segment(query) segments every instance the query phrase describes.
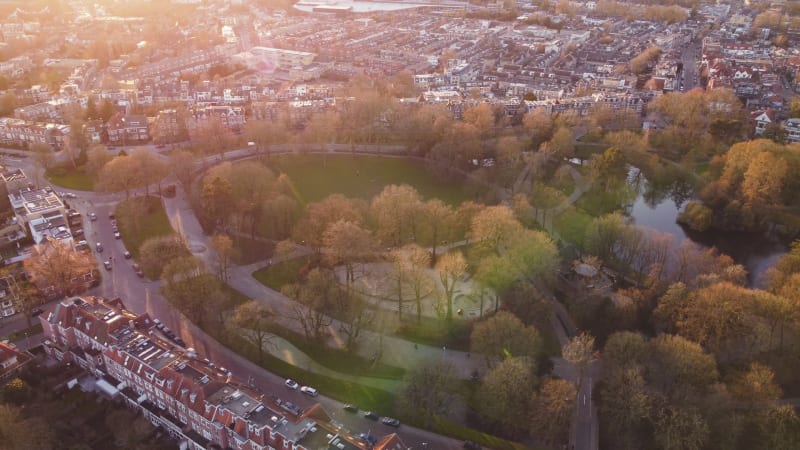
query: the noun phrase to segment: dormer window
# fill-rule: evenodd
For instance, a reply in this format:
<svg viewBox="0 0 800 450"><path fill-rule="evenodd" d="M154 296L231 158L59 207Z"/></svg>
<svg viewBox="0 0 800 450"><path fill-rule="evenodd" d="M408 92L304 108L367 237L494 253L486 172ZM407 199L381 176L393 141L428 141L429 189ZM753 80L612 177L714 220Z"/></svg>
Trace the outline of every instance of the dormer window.
<svg viewBox="0 0 800 450"><path fill-rule="evenodd" d="M189 399L191 403L194 403L196 401L197 395L196 393L192 393L189 395Z"/></svg>

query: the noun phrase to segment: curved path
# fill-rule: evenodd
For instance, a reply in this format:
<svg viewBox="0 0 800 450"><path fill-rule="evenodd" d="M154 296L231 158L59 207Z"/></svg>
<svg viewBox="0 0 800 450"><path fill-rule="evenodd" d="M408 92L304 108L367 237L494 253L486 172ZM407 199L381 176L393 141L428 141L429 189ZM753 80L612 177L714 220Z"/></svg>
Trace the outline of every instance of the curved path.
<svg viewBox="0 0 800 450"><path fill-rule="evenodd" d="M117 284L115 276L105 278L100 289L104 295L117 294L122 296L133 311L142 312L142 308L161 318L165 314L155 314L169 309L167 323L182 322L174 329L185 331L193 337L185 339L202 352L222 361L242 379L239 367L249 373L257 372L258 376L249 375L255 380L267 378L266 383L275 385L281 382L275 376L230 351L192 324L187 324L180 314L172 310L158 292L159 283L150 283L142 295L134 292L123 292L136 285L127 280L123 288ZM483 369L477 358L471 359L467 353L422 345L371 331L363 331L358 352L365 357L379 356L384 363L400 367L411 368L431 359L445 359L451 361L465 378L473 371ZM204 235L182 189L178 185L178 195L171 199L164 199L165 209L174 228L185 237L191 246L205 250L196 254L211 268L216 267L215 256L208 237ZM292 316L291 309L295 304L283 295L262 285L251 276L252 267L232 267L229 283L249 297L267 304L284 317ZM75 206L85 213L98 207L108 207L122 199L122 195L87 193L80 192L82 199L75 203L83 206ZM423 430L412 429L414 437L401 433L409 442L438 441L442 449L453 448L459 444L454 441ZM250 148L227 152L224 161L258 156L263 153ZM562 210L578 199L583 192L578 181L579 173L573 168L573 177L576 181L576 190L564 204L551 210ZM393 147L384 152L374 150L384 148L379 146L358 146L356 151L370 154L397 155L399 148ZM344 339L339 330L341 324L335 321L328 329L331 343L340 346ZM557 309L557 318L567 330L555 333L564 341L573 330L564 323L571 323L569 316L563 317ZM217 156L210 156L196 161L199 170L224 159ZM269 148L268 153L283 153L295 151L299 146L285 145ZM348 146L328 146L326 152L351 152L354 147ZM294 325L295 331L302 331L295 320ZM568 376L568 370L557 370ZM110 293L107 281L111 279ZM323 404L330 402L339 405L328 399ZM97 232L92 230L93 236L97 236ZM564 366L558 363L557 368Z"/></svg>

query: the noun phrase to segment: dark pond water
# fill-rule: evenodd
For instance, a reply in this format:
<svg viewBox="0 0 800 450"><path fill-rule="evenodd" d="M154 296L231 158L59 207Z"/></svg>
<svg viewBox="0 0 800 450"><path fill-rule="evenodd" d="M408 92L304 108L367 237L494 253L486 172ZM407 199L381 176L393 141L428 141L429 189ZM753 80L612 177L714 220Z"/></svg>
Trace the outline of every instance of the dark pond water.
<svg viewBox="0 0 800 450"><path fill-rule="evenodd" d="M674 237L674 244L678 247L686 238L705 247L716 247L719 251L732 257L738 264L742 264L747 269L751 287L764 287L764 274L789 248L787 243L774 241L759 233L709 231L700 233L684 227L677 222L677 218L688 200L694 195L690 183L685 180L674 181L664 185L649 182L636 168L631 168L629 175L629 183L637 193L635 200L625 209L638 225L668 233Z"/></svg>

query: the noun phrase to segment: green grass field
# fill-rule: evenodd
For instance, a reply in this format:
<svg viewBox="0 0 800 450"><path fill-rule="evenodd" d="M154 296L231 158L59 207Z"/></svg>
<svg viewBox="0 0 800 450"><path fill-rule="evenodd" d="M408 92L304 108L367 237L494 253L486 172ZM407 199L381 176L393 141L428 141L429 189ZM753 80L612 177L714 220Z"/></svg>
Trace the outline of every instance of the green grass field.
<svg viewBox="0 0 800 450"><path fill-rule="evenodd" d="M407 183L417 189L425 199L438 198L454 206L473 198L461 184L436 179L421 162L402 158L387 158L358 155L288 155L270 159L268 164L278 172L286 173L294 184L298 198L303 203L315 202L337 192L349 197L369 199L380 192L386 185Z"/></svg>
<svg viewBox="0 0 800 450"><path fill-rule="evenodd" d="M174 232L164 210L160 198L153 196L141 196L128 199L118 204L115 210L121 235L126 248L130 251L134 258L138 257L139 250L143 242L150 238L172 234Z"/></svg>
<svg viewBox="0 0 800 450"><path fill-rule="evenodd" d="M45 178L53 184L59 186L70 189L86 191L92 191L94 188L94 178L89 175L79 168L79 169L71 171L49 171L45 173Z"/></svg>
<svg viewBox="0 0 800 450"><path fill-rule="evenodd" d="M300 271L311 259L311 257L300 257L276 264L270 267L266 267L253 272L252 276L258 281L266 286L279 291L284 285L297 282L298 276Z"/></svg>

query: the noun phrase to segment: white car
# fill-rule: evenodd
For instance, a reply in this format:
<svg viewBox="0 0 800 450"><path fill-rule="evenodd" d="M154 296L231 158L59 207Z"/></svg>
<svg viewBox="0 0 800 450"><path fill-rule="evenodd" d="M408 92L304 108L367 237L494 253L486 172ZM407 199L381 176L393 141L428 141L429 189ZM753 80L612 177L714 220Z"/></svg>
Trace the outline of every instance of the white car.
<svg viewBox="0 0 800 450"><path fill-rule="evenodd" d="M306 394L312 397L316 397L318 395L318 391L315 388L307 386L302 386L300 389L301 392Z"/></svg>
<svg viewBox="0 0 800 450"><path fill-rule="evenodd" d="M290 389L294 390L298 389L300 385L295 381L291 379L287 379L285 382L285 386L289 388Z"/></svg>

